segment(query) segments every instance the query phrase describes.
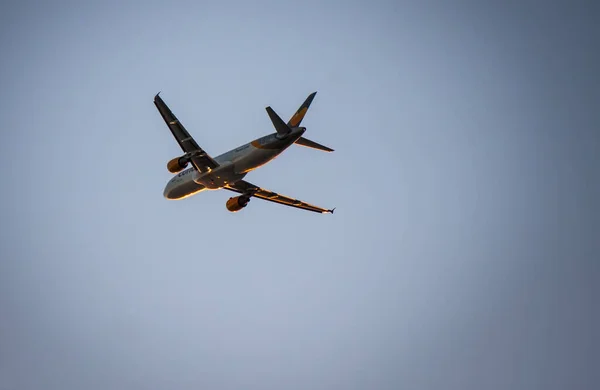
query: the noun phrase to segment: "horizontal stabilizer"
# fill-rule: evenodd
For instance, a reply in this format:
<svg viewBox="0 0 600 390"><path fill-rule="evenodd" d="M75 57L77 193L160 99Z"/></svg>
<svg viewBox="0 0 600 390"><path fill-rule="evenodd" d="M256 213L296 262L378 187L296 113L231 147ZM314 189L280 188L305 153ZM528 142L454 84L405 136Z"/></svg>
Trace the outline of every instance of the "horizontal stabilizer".
<svg viewBox="0 0 600 390"><path fill-rule="evenodd" d="M334 150L328 147L322 145L310 140L303 137L300 137L295 143L299 145L307 147L324 151L329 152L335 151Z"/></svg>
<svg viewBox="0 0 600 390"><path fill-rule="evenodd" d="M281 119L273 109L270 106L265 108L278 134L282 135L286 135L290 133L291 131L290 127Z"/></svg>

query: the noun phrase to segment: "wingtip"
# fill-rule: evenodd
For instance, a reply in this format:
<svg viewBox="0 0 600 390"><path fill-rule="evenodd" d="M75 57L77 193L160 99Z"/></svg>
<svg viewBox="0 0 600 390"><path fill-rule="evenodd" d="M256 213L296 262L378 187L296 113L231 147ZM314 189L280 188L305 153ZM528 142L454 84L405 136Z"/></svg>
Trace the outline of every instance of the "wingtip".
<svg viewBox="0 0 600 390"><path fill-rule="evenodd" d="M328 213L333 214L336 208L334 207L333 209L327 210Z"/></svg>

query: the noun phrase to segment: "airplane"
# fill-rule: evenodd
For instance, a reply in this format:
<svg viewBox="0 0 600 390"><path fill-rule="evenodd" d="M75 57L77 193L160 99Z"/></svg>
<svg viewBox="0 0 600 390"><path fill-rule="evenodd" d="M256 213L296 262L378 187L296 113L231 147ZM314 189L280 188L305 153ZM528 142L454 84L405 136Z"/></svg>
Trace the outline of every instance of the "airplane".
<svg viewBox="0 0 600 390"><path fill-rule="evenodd" d="M213 158L201 148L161 98L158 92L154 98L154 103L184 153L170 160L167 164L168 171L176 175L165 186L163 196L170 200L181 200L206 190L214 190L225 189L240 194L227 200L226 207L230 212L236 212L246 207L252 197L258 198L288 206L319 213L333 213L336 208L328 209L317 206L265 189L243 180L248 173L270 162L290 146L294 144L327 152L333 152L331 148L322 145L303 137L307 128L299 126L317 92L311 93L286 124L270 106L266 107L267 113L276 131L245 144Z"/></svg>

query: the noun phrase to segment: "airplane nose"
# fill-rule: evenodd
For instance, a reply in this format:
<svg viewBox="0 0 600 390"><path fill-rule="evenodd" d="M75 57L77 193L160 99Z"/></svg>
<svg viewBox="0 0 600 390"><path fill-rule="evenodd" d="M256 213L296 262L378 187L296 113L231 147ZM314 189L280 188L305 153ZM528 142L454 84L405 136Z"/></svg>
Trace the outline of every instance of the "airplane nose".
<svg viewBox="0 0 600 390"><path fill-rule="evenodd" d="M170 197L169 198L170 193L170 189L168 185L166 186L165 187L163 193L164 198L165 198L169 199Z"/></svg>

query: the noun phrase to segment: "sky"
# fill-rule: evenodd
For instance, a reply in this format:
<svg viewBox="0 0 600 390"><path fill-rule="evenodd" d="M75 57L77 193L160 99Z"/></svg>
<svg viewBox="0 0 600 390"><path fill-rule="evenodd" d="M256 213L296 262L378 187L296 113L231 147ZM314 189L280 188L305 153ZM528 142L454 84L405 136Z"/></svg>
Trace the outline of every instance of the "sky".
<svg viewBox="0 0 600 390"><path fill-rule="evenodd" d="M478 1L216 2L61 2L8 1L0 4L1 92L0 170L3 186L0 197L0 389L354 389L600 389L598 325L600 238L600 110L599 6L593 1L520 2ZM164 200L163 189L170 176L165 163L181 152L151 100L157 91L203 148L214 156L274 131L264 108L269 106L288 119L310 92L319 91L303 122L306 137L336 149L332 154L293 146L269 164L247 175L247 181L319 206L337 208L334 215L320 215L255 199L239 213L229 213L224 204L231 194L212 190L178 202Z"/></svg>

